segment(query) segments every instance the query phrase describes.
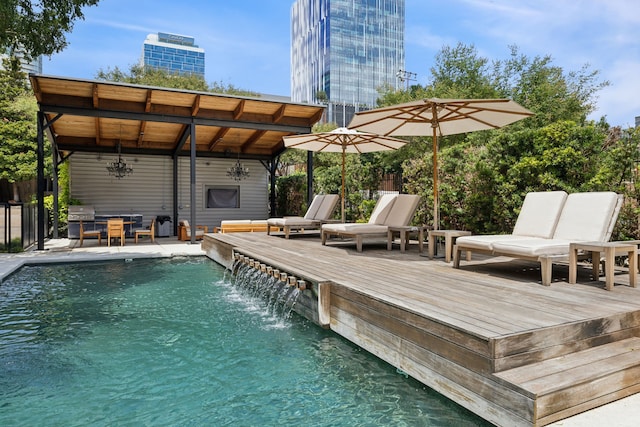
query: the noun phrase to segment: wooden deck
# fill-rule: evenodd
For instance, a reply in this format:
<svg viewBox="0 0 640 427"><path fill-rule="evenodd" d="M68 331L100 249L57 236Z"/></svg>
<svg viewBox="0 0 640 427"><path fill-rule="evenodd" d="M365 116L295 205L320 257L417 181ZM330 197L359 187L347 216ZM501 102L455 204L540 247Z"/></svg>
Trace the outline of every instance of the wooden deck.
<svg viewBox="0 0 640 427"><path fill-rule="evenodd" d="M355 252L355 244L336 240L322 246L318 237L295 236L288 240L263 233L207 234L202 246L208 256L227 266L232 262L232 251L240 252L305 280L312 285L304 293L311 304L301 304L302 314L348 339L491 422L503 426L545 425L627 396L640 391L640 289L628 287L628 274L621 268L616 276L614 291L605 291L603 281L592 281L588 268L579 268L577 284L569 286L567 265L554 266L552 287L541 286L539 265L506 258L475 257L456 270L442 259L431 260L417 253L417 244L403 254L397 249L386 251L386 242L366 244L363 253Z"/></svg>

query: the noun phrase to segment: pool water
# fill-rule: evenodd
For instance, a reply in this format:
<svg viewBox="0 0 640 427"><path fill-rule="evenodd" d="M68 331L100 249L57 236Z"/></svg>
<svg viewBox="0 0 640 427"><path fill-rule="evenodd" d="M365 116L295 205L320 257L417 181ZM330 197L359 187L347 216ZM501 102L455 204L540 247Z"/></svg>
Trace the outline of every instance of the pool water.
<svg viewBox="0 0 640 427"><path fill-rule="evenodd" d="M243 294L223 268L208 259L136 260L129 262L89 263L25 267L0 284L0 426L300 426L482 426L490 424L330 331L324 330L294 314L288 319L267 309L264 301Z"/></svg>

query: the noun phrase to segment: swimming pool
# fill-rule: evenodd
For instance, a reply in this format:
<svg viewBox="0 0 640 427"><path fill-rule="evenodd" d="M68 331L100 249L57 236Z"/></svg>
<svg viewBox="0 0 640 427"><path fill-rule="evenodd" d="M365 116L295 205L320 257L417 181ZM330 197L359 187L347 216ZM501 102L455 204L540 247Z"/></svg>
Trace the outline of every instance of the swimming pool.
<svg viewBox="0 0 640 427"><path fill-rule="evenodd" d="M246 296L233 285L221 266L205 258L165 260L135 260L131 262L89 263L25 267L0 285L0 426L44 425L59 426L111 425L322 426L445 426L490 425L480 418L333 333L320 328L296 315L288 319L270 313L262 300Z"/></svg>

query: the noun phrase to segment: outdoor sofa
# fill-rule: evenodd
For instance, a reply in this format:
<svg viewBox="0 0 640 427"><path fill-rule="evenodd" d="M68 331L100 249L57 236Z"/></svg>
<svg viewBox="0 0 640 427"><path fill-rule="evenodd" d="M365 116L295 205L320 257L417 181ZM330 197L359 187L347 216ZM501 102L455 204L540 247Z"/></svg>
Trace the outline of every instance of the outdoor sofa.
<svg viewBox="0 0 640 427"><path fill-rule="evenodd" d="M386 237L389 227L403 227L408 225L411 221L417 208L421 196L404 194L384 194L379 199L367 223L347 223L323 224L321 230L321 236L322 244L326 245L327 239L333 236L345 238L352 238L356 240L356 247L358 252L362 252L363 238Z"/></svg>
<svg viewBox="0 0 640 427"><path fill-rule="evenodd" d="M553 261L568 259L570 242L605 242L610 240L624 197L613 192L588 192L567 194L563 192L537 192L527 194L512 234L506 235L475 235L458 237L454 249L453 268L459 268L461 251L476 252L497 256L506 256L540 262L542 285L549 286L551 282Z"/></svg>

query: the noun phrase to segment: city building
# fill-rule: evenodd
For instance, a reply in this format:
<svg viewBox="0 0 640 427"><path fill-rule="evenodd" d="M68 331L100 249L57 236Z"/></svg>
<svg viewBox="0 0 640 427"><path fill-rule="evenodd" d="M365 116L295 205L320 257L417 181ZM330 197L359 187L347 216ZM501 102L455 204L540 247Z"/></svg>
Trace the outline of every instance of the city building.
<svg viewBox="0 0 640 427"><path fill-rule="evenodd" d="M152 68L165 70L171 73L188 74L194 74L204 78L205 72L205 51L196 45L193 37L160 32L156 34L149 34L143 44L143 49L141 61L141 65Z"/></svg>
<svg viewBox="0 0 640 427"><path fill-rule="evenodd" d="M405 57L404 40L405 14L405 0L296 0L291 9L291 95L293 102L327 103L327 115L324 120L346 126L355 112L375 107L380 87L387 86L399 89L402 85L400 74L404 68Z"/></svg>
<svg viewBox="0 0 640 427"><path fill-rule="evenodd" d="M33 59L29 59L25 57L23 50L18 49L15 53L15 56L20 60L21 66L21 70L26 74L33 73L42 74L42 56L39 56ZM9 56L10 52L6 50L4 53L0 53L0 68L3 68L2 61Z"/></svg>

